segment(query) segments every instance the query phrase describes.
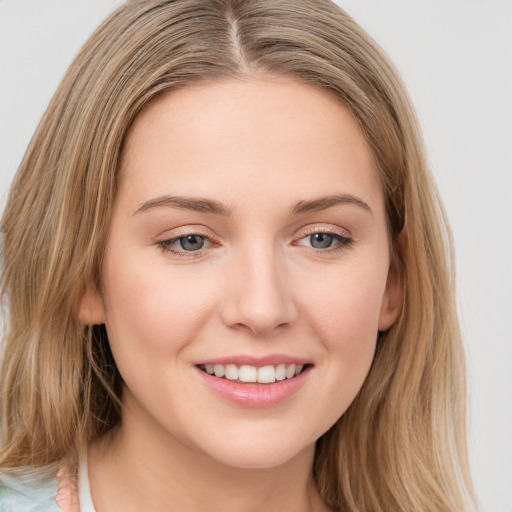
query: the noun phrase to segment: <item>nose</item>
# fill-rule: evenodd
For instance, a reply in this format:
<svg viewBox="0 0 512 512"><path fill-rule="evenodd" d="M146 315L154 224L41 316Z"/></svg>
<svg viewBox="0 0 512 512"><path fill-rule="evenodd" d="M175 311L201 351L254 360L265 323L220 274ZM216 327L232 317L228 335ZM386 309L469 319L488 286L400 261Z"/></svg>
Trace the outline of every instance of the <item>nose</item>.
<svg viewBox="0 0 512 512"><path fill-rule="evenodd" d="M283 256L275 253L278 252L269 248L264 250L240 252L227 266L227 274L224 288L226 292L221 314L223 321L227 326L240 330L245 330L259 336L268 335L291 324L298 316L290 277Z"/></svg>

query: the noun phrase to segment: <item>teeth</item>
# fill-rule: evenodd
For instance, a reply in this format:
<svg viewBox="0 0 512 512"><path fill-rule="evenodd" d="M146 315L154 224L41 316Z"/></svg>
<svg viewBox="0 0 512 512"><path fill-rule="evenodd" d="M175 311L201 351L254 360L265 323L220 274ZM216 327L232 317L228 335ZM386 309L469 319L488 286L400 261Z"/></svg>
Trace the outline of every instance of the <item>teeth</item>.
<svg viewBox="0 0 512 512"><path fill-rule="evenodd" d="M266 384L293 378L299 374L305 365L288 364L279 364L276 366L269 365L261 367L249 365L244 365L238 366L234 364L223 365L219 364L212 365L208 364L201 367L209 374L220 378L224 377L229 380L237 380L248 383L259 383Z"/></svg>
<svg viewBox="0 0 512 512"><path fill-rule="evenodd" d="M241 382L253 382L253 383L257 381L257 368L253 366L245 365L241 365L238 372L238 377Z"/></svg>
<svg viewBox="0 0 512 512"><path fill-rule="evenodd" d="M258 372L257 379L259 383L271 383L275 382L275 370L273 366L265 366L260 368L259 367Z"/></svg>
<svg viewBox="0 0 512 512"><path fill-rule="evenodd" d="M225 377L229 380L238 380L239 375L239 371L237 366L233 364L227 364L225 368Z"/></svg>
<svg viewBox="0 0 512 512"><path fill-rule="evenodd" d="M286 377L286 366L283 364L279 364L276 368L275 375L276 373L276 380L281 381L285 379Z"/></svg>
<svg viewBox="0 0 512 512"><path fill-rule="evenodd" d="M216 377L223 377L225 374L225 370L224 366L219 364L215 364L214 367L214 372Z"/></svg>
<svg viewBox="0 0 512 512"><path fill-rule="evenodd" d="M295 376L295 373L296 365L294 364L287 366L285 373L287 379L291 378Z"/></svg>

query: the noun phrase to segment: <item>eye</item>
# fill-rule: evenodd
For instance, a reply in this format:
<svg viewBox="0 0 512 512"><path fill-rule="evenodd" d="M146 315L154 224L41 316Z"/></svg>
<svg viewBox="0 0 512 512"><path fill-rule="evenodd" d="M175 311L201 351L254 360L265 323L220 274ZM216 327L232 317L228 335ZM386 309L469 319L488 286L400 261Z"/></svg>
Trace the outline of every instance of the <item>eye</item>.
<svg viewBox="0 0 512 512"><path fill-rule="evenodd" d="M341 249L351 244L353 240L349 237L338 233L316 230L318 231L311 232L297 241L296 245L306 246L319 251L326 250L332 250Z"/></svg>
<svg viewBox="0 0 512 512"><path fill-rule="evenodd" d="M309 236L309 241L312 247L318 249L325 249L331 247L335 240L334 236L326 233L316 233Z"/></svg>
<svg viewBox="0 0 512 512"><path fill-rule="evenodd" d="M209 243L209 239L205 236L193 233L158 242L158 246L164 251L179 255L185 255L185 253L191 253L198 252L207 247Z"/></svg>
<svg viewBox="0 0 512 512"><path fill-rule="evenodd" d="M196 251L202 249L205 243L205 238L199 235L194 234L178 238L176 241L180 248L186 251Z"/></svg>

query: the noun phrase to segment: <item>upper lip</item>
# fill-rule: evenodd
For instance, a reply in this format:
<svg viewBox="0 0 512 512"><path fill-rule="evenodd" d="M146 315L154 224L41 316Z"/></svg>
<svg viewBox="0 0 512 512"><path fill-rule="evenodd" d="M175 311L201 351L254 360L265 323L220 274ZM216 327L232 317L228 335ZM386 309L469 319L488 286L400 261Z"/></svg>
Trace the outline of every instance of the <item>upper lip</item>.
<svg viewBox="0 0 512 512"><path fill-rule="evenodd" d="M288 364L294 364L299 365L312 364L311 360L295 356L280 354L269 354L264 356L244 355L234 355L222 357L201 360L195 363L196 366L209 364L210 365L219 364L223 365L234 364L238 366L245 365L260 367L269 365Z"/></svg>

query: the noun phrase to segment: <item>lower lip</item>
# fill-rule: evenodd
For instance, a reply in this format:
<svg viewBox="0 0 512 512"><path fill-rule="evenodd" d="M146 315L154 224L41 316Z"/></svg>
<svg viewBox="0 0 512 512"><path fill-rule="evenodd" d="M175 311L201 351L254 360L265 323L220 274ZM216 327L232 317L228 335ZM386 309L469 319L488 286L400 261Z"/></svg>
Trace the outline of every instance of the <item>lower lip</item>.
<svg viewBox="0 0 512 512"><path fill-rule="evenodd" d="M269 384L247 383L243 383L213 376L196 367L194 367L209 389L225 400L239 406L251 408L262 408L276 405L295 394L305 382L309 375L311 367L308 367L295 377Z"/></svg>

